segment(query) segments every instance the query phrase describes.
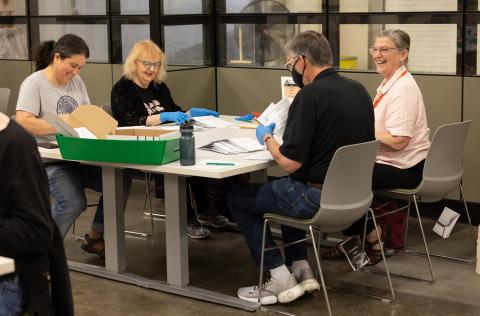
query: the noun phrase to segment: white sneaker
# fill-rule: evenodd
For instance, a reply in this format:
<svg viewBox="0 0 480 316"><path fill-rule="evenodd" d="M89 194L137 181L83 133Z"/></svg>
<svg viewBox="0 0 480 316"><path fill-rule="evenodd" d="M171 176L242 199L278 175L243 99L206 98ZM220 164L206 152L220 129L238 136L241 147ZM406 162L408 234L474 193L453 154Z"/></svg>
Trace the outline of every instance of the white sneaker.
<svg viewBox="0 0 480 316"><path fill-rule="evenodd" d="M304 294L303 288L298 284L293 274L291 274L285 284L280 284L278 281L271 278L262 285L259 292L258 286L243 287L238 290L238 296L240 299L252 302L258 302L262 305L267 305L276 304L277 302L284 303L292 302ZM260 292L261 293L261 297L259 302Z"/></svg>
<svg viewBox="0 0 480 316"><path fill-rule="evenodd" d="M312 270L309 268L303 268L305 269L300 269L300 271L295 274L294 274L297 281L302 288L305 293L311 293L316 290L320 290L320 286L318 282L314 276Z"/></svg>

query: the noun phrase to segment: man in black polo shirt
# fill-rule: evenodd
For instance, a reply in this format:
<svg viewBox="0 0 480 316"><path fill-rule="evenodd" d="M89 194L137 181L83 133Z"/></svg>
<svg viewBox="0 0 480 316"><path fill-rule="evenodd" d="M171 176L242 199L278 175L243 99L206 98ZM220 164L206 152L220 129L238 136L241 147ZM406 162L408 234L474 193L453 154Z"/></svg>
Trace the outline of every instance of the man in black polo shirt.
<svg viewBox="0 0 480 316"><path fill-rule="evenodd" d="M264 184L236 185L229 194L228 201L233 216L240 230L245 237L251 253L258 267L260 263L263 223L263 213L273 212L298 218L310 218L318 211L321 192L319 188L323 182L330 162L336 150L345 145L374 140L374 117L371 99L364 87L358 82L341 76L332 68L332 55L330 46L327 40L322 34L312 31L308 31L298 34L286 44L285 49L288 59L286 66L292 73L293 78L301 89L290 106L282 146L272 137L275 125L258 127L256 132L259 142L265 145L276 161L290 176ZM262 285L260 292L256 286L240 288L237 295L242 299L257 302L261 293L260 303L265 305L270 304L291 302L306 293L318 290L319 286L308 264L306 246L303 242L285 248L285 262L277 249L264 253L264 267L270 271L270 279ZM282 227L282 236L285 243L304 238L305 232L296 228ZM266 248L275 245L269 229L266 236ZM286 266L291 265L292 274Z"/></svg>

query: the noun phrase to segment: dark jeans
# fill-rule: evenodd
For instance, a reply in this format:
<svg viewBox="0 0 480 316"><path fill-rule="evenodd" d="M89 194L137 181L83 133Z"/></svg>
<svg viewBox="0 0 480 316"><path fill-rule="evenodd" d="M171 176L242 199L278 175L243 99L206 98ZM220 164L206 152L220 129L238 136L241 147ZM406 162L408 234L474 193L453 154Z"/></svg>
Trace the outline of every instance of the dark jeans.
<svg viewBox="0 0 480 316"><path fill-rule="evenodd" d="M422 179L424 160L423 160L411 168L406 169L402 169L385 164L375 163L373 173L372 190L383 190L400 188L403 189L414 189L419 185ZM363 233L365 217L363 217L343 231L344 235L350 236L357 235L362 235ZM374 228L372 221L367 221L367 234L373 230Z"/></svg>
<svg viewBox="0 0 480 316"><path fill-rule="evenodd" d="M286 177L264 184L236 184L227 196L227 202L234 218L247 243L252 256L257 265L260 266L261 250L263 227L263 213L275 213L301 219L311 218L318 211L321 193L319 189L310 187L303 183ZM288 265L297 260L307 259L307 252L305 243L299 243L285 248L285 263ZM264 267L269 270L282 265L284 261L279 250L275 249L266 252L264 256ZM287 226L281 226L283 242L287 243L305 238L305 231ZM275 245L270 229L267 229L265 246L270 247Z"/></svg>

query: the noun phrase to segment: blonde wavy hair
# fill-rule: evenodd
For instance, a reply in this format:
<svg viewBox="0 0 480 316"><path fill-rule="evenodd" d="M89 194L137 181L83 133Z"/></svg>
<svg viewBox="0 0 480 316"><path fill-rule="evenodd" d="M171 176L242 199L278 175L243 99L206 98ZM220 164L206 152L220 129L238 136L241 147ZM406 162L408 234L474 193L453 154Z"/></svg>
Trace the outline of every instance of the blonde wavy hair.
<svg viewBox="0 0 480 316"><path fill-rule="evenodd" d="M153 41L149 40L143 40L134 44L124 64L123 69L123 74L127 79L132 80L135 78L137 69L137 64L136 62L142 54L150 55L160 62L160 64L153 82L160 83L166 79L166 58L164 53Z"/></svg>

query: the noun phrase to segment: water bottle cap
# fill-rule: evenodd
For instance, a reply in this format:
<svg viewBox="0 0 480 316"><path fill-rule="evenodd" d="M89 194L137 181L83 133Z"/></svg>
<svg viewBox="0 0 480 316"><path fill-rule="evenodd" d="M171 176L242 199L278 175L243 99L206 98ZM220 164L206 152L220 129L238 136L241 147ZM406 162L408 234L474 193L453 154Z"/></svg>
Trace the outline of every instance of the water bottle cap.
<svg viewBox="0 0 480 316"><path fill-rule="evenodd" d="M189 121L185 121L184 123L180 125L180 129L181 133L182 131L189 132L193 132L194 127L193 126Z"/></svg>

